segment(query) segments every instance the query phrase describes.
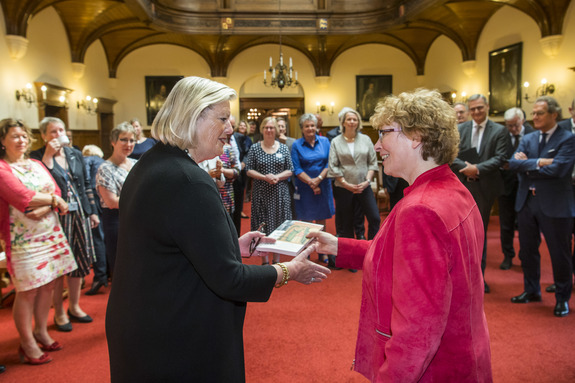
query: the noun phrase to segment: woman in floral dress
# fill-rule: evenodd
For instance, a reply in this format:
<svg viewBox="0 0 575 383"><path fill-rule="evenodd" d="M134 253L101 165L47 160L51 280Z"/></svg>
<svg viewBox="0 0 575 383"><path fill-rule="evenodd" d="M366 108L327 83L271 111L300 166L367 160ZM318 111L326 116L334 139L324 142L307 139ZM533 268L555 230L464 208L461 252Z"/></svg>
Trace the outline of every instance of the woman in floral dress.
<svg viewBox="0 0 575 383"><path fill-rule="evenodd" d="M0 122L0 239L6 251L8 269L10 273L16 292L13 310L15 324L20 336L19 354L21 361L34 365L48 363L53 359L45 351L59 351L63 346L52 338L47 331L48 314L50 309L54 280L76 269L77 266L59 221L57 213L64 214L68 211L68 204L60 197L61 192L50 174L40 162L27 158L32 138L30 130L19 120L5 119Z"/></svg>

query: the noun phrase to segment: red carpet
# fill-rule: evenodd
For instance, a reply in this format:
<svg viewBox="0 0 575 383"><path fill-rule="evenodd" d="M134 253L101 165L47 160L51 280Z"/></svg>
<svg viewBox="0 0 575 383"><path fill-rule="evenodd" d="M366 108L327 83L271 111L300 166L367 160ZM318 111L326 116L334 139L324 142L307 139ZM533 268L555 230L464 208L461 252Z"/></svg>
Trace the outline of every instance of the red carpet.
<svg viewBox="0 0 575 383"><path fill-rule="evenodd" d="M292 283L275 291L268 303L249 303L244 331L247 381L252 383L269 382L337 382L367 382L362 376L350 369L353 360L361 291L362 272L354 274L346 270L334 271L326 282L309 286ZM522 292L522 275L517 258L511 271L503 271L498 268L502 258L499 241L497 217L493 216L488 237L488 260L486 278L493 292L485 297L485 306L491 337L493 374L495 382L512 383L516 382L565 383L575 381L575 312L564 318L557 318L551 315L555 301L552 294L543 293L543 302L524 305L511 305L509 298ZM52 332L53 337L65 345L62 351L52 353L53 362L42 366L20 365L16 351L19 343L9 307L0 310L0 364L7 365L7 371L0 376L0 382L36 383L43 382L109 382L107 350L104 329L105 310L109 289L103 289L104 293L92 297L82 296L82 307L95 319L93 324L75 324L72 333ZM543 244L542 271L542 288L552 283L549 255ZM244 232L249 228L249 220L243 220ZM334 232L332 219L328 224L328 231ZM251 258L245 263L257 263L259 259Z"/></svg>

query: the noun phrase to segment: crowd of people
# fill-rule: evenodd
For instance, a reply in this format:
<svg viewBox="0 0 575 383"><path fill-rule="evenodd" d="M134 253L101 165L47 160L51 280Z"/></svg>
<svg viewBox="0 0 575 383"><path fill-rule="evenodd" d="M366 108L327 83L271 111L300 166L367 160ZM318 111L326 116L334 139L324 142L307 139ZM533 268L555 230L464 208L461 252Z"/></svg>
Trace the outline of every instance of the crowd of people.
<svg viewBox="0 0 575 383"><path fill-rule="evenodd" d="M552 259L554 283L545 290L556 294L555 316L567 316L575 271L570 241L574 230L575 104L569 108L573 118L561 122L561 108L551 96L540 97L534 104L532 129L520 108L511 108L504 113L505 126L490 120L488 99L479 93L451 107L438 92L421 89L380 100L369 122L380 134L375 144L362 131L362 115L348 106L338 113L339 126L321 135L321 117L307 112L299 117L300 139L291 138L286 118L267 116L261 122L237 120L229 112L237 93L223 84L192 76L177 82L152 124L152 138L147 138L137 118L117 125L110 133L111 156L104 160L101 148L89 144L81 151L72 147L64 121L46 116L38 125L45 146L30 152L34 137L25 122L12 119L0 120L0 236L15 290L14 319L20 338L20 360L31 365L47 364L63 345L48 334L47 323L51 305L57 331L73 331L72 323L87 324L93 320L80 306L83 279L94 269L93 283L85 295L93 295L113 281L106 318L112 381L163 379L167 381L197 380L244 381L242 326L247 302L267 302L273 289L294 280L307 285L325 280L332 269L363 270L363 297L355 369L371 380L491 380L489 337L483 307L483 294L491 291L485 279L487 226L493 205L498 200L503 258L500 268L506 270L514 266L514 231L518 228L524 291L510 300L514 303L541 301L539 245L543 233ZM280 262L280 255L258 252L253 243L274 241L266 237L286 220L295 219L324 225L335 215L336 232L309 234L318 242L288 262ZM383 226L371 183L378 168L376 152L382 157L382 170L397 194ZM245 199L251 200L250 232L240 237ZM224 340L210 351L203 347L214 335ZM242 257L261 256L261 265L244 265ZM162 276L152 287L146 282L150 275ZM317 264L308 258L317 251Z"/></svg>

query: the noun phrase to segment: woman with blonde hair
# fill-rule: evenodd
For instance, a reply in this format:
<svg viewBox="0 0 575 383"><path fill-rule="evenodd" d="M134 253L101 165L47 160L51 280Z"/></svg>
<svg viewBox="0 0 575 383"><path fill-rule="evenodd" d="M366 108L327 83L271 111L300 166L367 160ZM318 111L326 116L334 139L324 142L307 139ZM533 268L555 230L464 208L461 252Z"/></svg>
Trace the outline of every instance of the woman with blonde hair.
<svg viewBox="0 0 575 383"><path fill-rule="evenodd" d="M275 140L279 131L276 119L272 117L266 117L262 122L261 127L263 134L263 139L252 146L245 160L247 175L253 179L251 215L251 229L256 230L264 222L263 233L270 234L286 220L292 219L292 213L291 198L289 190L288 179L293 175L293 166L290 153L287 146ZM279 255L275 253L273 263L279 262ZM262 260L263 265L269 262L268 257L264 256Z"/></svg>
<svg viewBox="0 0 575 383"><path fill-rule="evenodd" d="M252 231L239 238L231 219L210 176L197 165L201 161L221 155L232 129L230 122L230 101L237 97L234 90L220 83L197 77L186 77L176 84L154 121L151 134L160 141L135 165L125 182L120 203L120 231L114 279L107 310L106 329L109 351L112 382L245 382L243 326L247 302L263 302L268 300L275 286L284 286L290 279L306 284L321 282L330 271L306 259L313 247L286 263L264 266L242 264L242 258L260 254L254 246L265 234Z"/></svg>
<svg viewBox="0 0 575 383"><path fill-rule="evenodd" d="M342 130L341 134L334 138L331 143L329 158L329 168L327 176L335 180L333 192L335 200L335 208L336 220L340 223L342 231L339 236L347 238L354 238L354 206L359 205L368 222L368 239L373 239L379 228L380 222L379 210L371 186L371 182L377 169L377 159L373 143L369 137L361 133L362 123L360 114L352 108L344 107L338 115Z"/></svg>
<svg viewBox="0 0 575 383"><path fill-rule="evenodd" d="M138 118L134 118L129 122L134 129L136 142L133 150L129 157L138 160L141 156L155 145L157 141L152 138L146 137L142 126Z"/></svg>
<svg viewBox="0 0 575 383"><path fill-rule="evenodd" d="M34 365L48 363L53 359L45 352L59 351L63 346L51 337L47 329L48 316L52 301L54 281L71 272L77 267L57 213L64 214L68 213L68 205L61 197L61 191L54 179L41 162L27 158L32 141L32 132L21 120L5 119L0 122L0 241L6 254L7 264L16 292L13 308L14 321L20 337L19 353L21 361Z"/></svg>
<svg viewBox="0 0 575 383"><path fill-rule="evenodd" d="M137 160L128 157L134 149L136 135L133 126L127 122L123 122L115 127L110 134L110 141L113 148L113 153L106 161L99 166L96 178L97 191L99 196L102 209L102 219L106 252L107 274L106 280L113 277L116 257L117 239L119 227L119 207L120 195L126 178Z"/></svg>

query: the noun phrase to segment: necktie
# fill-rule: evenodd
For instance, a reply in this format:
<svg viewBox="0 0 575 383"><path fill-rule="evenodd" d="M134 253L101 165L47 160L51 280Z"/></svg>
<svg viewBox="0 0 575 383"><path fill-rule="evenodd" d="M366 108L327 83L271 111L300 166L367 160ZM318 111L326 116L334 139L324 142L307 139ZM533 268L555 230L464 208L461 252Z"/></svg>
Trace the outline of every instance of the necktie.
<svg viewBox="0 0 575 383"><path fill-rule="evenodd" d="M513 150L516 151L518 147L520 139L520 135L514 135L514 139Z"/></svg>
<svg viewBox="0 0 575 383"><path fill-rule="evenodd" d="M479 137L481 126L482 125L476 125L475 128L475 130L472 137L472 147L476 148L476 149L479 154L479 146L478 148L479 141Z"/></svg>
<svg viewBox="0 0 575 383"><path fill-rule="evenodd" d="M546 143L546 141L547 133L542 133L541 138L541 140L539 144L539 151L538 155L541 159L542 152L543 154L543 149Z"/></svg>

